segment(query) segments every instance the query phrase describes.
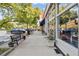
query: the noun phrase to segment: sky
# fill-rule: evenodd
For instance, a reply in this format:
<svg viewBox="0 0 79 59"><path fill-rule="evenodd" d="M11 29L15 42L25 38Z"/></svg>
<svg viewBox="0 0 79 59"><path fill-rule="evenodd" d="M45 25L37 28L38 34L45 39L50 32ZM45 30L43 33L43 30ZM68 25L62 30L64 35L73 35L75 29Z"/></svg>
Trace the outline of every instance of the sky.
<svg viewBox="0 0 79 59"><path fill-rule="evenodd" d="M37 7L41 9L43 12L45 10L46 4L44 3L34 3L33 2L32 7Z"/></svg>
<svg viewBox="0 0 79 59"><path fill-rule="evenodd" d="M1 12L0 14L0 20L2 20L2 17L3 19Z"/></svg>
<svg viewBox="0 0 79 59"><path fill-rule="evenodd" d="M33 3L32 6L33 8L37 7L43 11L45 10L46 6L46 4L44 3ZM39 27L39 22L42 20L40 19L37 24L38 24Z"/></svg>

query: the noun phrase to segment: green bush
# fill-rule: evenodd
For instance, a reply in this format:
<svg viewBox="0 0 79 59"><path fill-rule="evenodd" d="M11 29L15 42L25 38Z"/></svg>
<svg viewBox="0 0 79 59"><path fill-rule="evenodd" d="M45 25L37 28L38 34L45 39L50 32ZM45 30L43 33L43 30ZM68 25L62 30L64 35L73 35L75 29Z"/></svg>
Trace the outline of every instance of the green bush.
<svg viewBox="0 0 79 59"><path fill-rule="evenodd" d="M8 50L10 48L0 48L0 54L1 54Z"/></svg>
<svg viewBox="0 0 79 59"><path fill-rule="evenodd" d="M54 35L55 35L53 30L51 29L50 28L49 35L48 39L51 40L55 40Z"/></svg>

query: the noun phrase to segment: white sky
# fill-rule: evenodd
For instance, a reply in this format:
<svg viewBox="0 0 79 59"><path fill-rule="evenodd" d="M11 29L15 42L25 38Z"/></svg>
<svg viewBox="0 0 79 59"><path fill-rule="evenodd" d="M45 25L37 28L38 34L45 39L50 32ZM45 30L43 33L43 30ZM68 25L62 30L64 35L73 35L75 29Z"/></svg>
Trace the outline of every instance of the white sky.
<svg viewBox="0 0 79 59"><path fill-rule="evenodd" d="M0 2L5 3L3 2L8 3L79 3L79 0L0 0Z"/></svg>
<svg viewBox="0 0 79 59"><path fill-rule="evenodd" d="M0 12L0 19L1 21L3 17L2 16Z"/></svg>

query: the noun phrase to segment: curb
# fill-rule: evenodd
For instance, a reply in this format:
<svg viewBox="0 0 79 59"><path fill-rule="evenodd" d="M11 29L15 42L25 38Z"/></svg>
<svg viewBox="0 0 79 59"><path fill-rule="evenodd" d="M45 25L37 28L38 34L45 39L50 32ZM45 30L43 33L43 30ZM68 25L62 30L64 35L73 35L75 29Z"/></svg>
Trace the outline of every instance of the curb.
<svg viewBox="0 0 79 59"><path fill-rule="evenodd" d="M16 48L17 47L12 47L14 48L11 48L6 51L0 55L1 56L6 56Z"/></svg>
<svg viewBox="0 0 79 59"><path fill-rule="evenodd" d="M24 40L22 40L19 44L19 45L16 45L16 46L9 49L0 55L1 56L6 56L11 52L22 43Z"/></svg>

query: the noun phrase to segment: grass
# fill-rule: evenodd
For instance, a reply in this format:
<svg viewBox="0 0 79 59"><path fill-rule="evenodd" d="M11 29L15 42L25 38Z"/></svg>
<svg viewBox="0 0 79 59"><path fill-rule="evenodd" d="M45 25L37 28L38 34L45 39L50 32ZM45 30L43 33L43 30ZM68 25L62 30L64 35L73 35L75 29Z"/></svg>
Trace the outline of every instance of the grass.
<svg viewBox="0 0 79 59"><path fill-rule="evenodd" d="M0 48L0 55L9 49L10 48Z"/></svg>

